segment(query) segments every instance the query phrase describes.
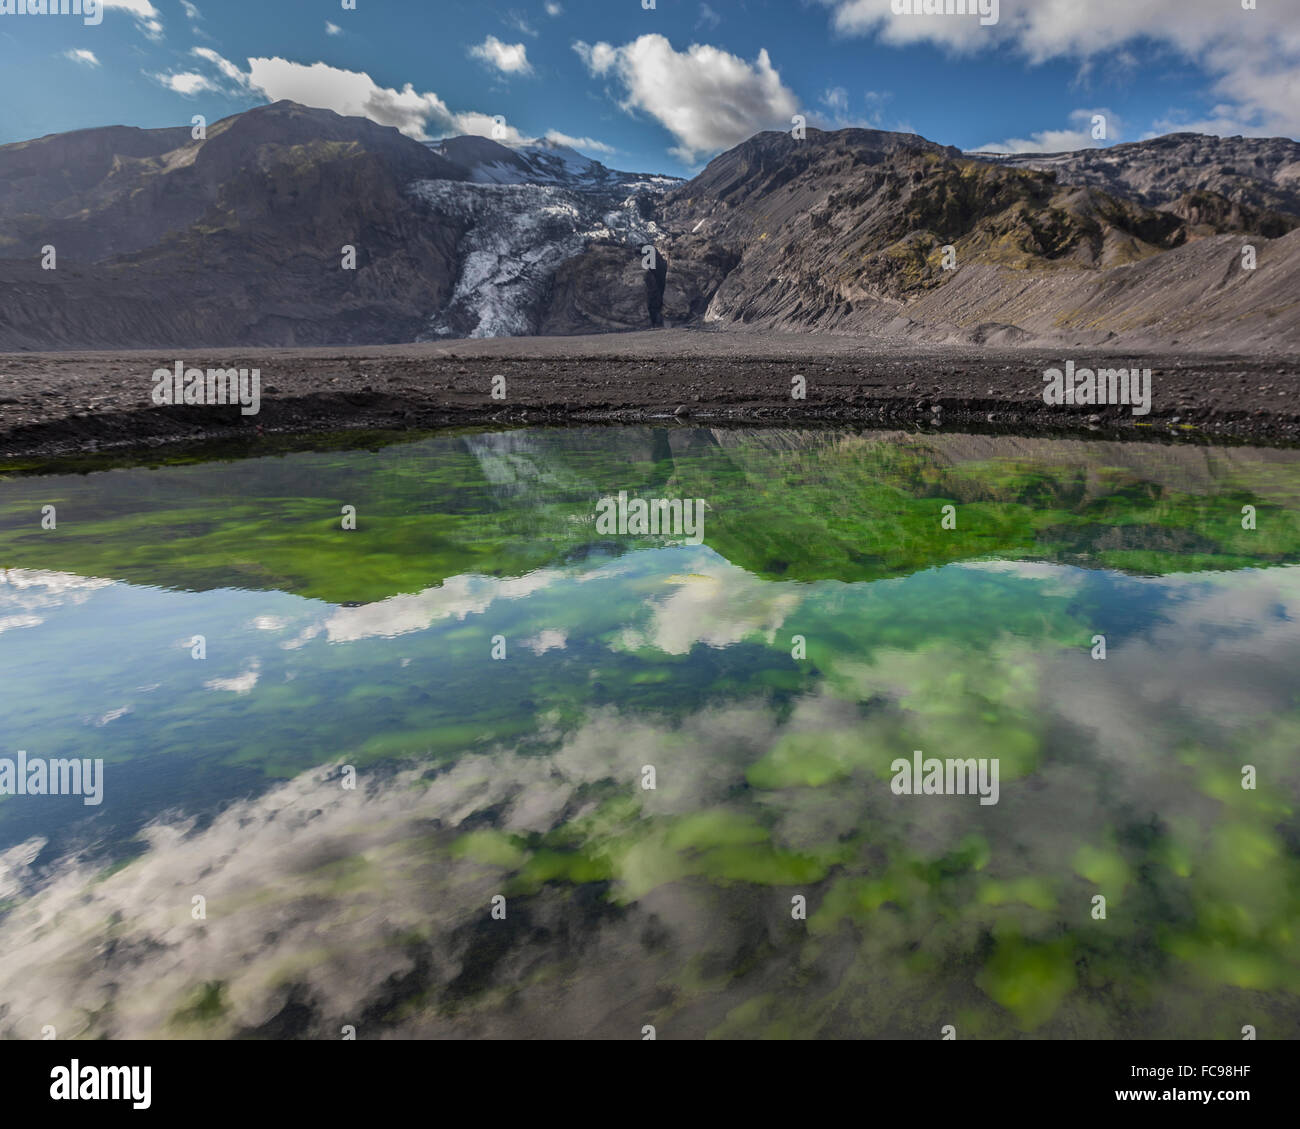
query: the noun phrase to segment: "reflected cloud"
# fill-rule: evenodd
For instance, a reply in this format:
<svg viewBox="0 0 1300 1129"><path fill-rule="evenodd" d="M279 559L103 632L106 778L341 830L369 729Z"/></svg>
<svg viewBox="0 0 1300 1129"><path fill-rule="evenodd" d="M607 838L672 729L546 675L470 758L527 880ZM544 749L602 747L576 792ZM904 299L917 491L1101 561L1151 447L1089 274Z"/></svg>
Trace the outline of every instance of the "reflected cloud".
<svg viewBox="0 0 1300 1129"><path fill-rule="evenodd" d="M711 559L701 561L693 573L670 576L663 582L675 589L667 597L653 597L648 603L652 610L650 625L642 629L628 628L621 633L620 644L630 650L651 646L669 654L687 654L698 642L720 650L756 635L771 643L788 616L798 608L803 598L795 586L765 581L710 554Z"/></svg>
<svg viewBox="0 0 1300 1129"><path fill-rule="evenodd" d="M210 679L204 682L205 688L216 691L231 692L238 694L245 694L250 692L258 683L260 676L260 664L255 659L249 668L238 675L230 677Z"/></svg>
<svg viewBox="0 0 1300 1129"><path fill-rule="evenodd" d="M453 576L443 584L416 594L395 596L361 607L339 607L325 621L323 627L331 643L351 642L374 637L390 638L424 630L441 620L452 618L463 620L470 615L485 612L495 601L520 599L546 588L563 577L564 573L554 570L539 570L521 577L505 579L474 575Z"/></svg>
<svg viewBox="0 0 1300 1129"><path fill-rule="evenodd" d="M918 1034L959 1002L988 1033L1140 1035L1211 1027L1244 974L1212 963L1227 917L1235 912L1259 957L1256 988L1300 988L1295 958L1280 945L1300 868L1283 850L1268 797L1224 801L1209 795L1197 762L1159 755L1187 739L1187 714L1147 708L1175 689L1194 719L1227 730L1265 712L1295 732L1294 688L1279 673L1300 656L1293 614L1300 605L1300 568L1260 572L1232 589L1202 578L1163 580L1180 594L1150 637L1118 644L1103 664L1064 651L1040 667L1022 639L993 639L985 656L954 646L882 651L872 663L841 662L840 678L811 685L779 716L763 698L710 706L674 717L610 707L591 709L571 731L543 720L557 744L545 755L521 755L505 745L440 766L366 771L353 792L329 769L313 770L219 812L208 825L158 819L142 832L146 853L113 875L73 855L36 872L37 840L0 854L0 896L20 899L0 925L0 1033L31 1038L48 1022L75 1038L275 1033L328 1038L350 1022L365 1036L624 1036L653 1021L678 1034L737 1033L729 1017L761 1000L770 1021L807 1034ZM968 752L943 738L1013 731L1017 709L1039 718L1028 759L990 810L961 797L894 797L887 784L889 760L921 740L934 756ZM1077 944L1117 969L1108 988L1128 1018L1069 988L1033 991L997 963L1004 944L1046 953L1065 936L1067 972ZM1300 788L1267 727L1234 734L1292 806ZM1085 942L1079 922L1098 884L1125 914ZM1153 971L1152 922L1198 971ZM811 919L792 942L788 914L791 890L808 895ZM706 576L709 608L745 577ZM511 906L507 923L492 923L487 906L502 891ZM1159 917L1170 897L1191 901L1175 920ZM1243 871L1234 844L1250 844L1256 869ZM604 881L594 900L575 902L579 886ZM769 625L785 608L774 604L749 622ZM1222 678L1227 647L1242 676ZM206 899L206 920L191 918L193 896ZM644 766L655 768L657 787L640 788ZM846 992L861 1003L849 1014L835 1004ZM1159 831L1134 840L1156 811ZM696 978L714 968L707 992Z"/></svg>
<svg viewBox="0 0 1300 1129"><path fill-rule="evenodd" d="M106 579L80 576L72 573L38 569L11 568L0 570L0 611L8 609L29 611L84 603L95 592L112 586L116 582ZM4 618L10 627L34 626L44 621L38 617L16 615Z"/></svg>
<svg viewBox="0 0 1300 1129"><path fill-rule="evenodd" d="M0 632L17 629L39 626L45 622L44 618L36 615L14 615L0 618Z"/></svg>

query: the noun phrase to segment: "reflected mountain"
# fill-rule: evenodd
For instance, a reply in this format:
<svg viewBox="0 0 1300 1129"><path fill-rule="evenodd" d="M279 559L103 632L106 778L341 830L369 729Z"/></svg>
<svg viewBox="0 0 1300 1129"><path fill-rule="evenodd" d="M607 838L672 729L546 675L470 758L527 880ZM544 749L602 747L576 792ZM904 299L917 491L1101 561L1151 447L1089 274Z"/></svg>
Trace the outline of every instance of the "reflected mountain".
<svg viewBox="0 0 1300 1129"><path fill-rule="evenodd" d="M710 506L704 541L720 557L762 578L856 582L899 577L944 564L995 557L1074 564L1147 574L1300 561L1300 451L905 433L627 428L527 430L442 437L381 447L140 468L0 480L0 560L8 567L42 568L178 590L274 590L340 604L365 603L426 590L459 575L520 576L537 569L663 543L659 540L609 541L595 534L594 507L604 495L701 498ZM40 527L40 505L54 504L60 517L55 537ZM941 507L959 507L955 529L940 529ZM1256 507L1257 529L1242 529L1242 505ZM357 510L356 529L344 530L341 513L348 504Z"/></svg>
<svg viewBox="0 0 1300 1129"><path fill-rule="evenodd" d="M468 433L382 447L4 479L0 484L0 704L9 755L103 758L104 804L90 810L76 797L0 796L0 1036L36 1038L47 1023L67 1037L340 1037L523 1037L700 1037L934 1037L948 1023L964 1038L1236 1038L1247 1021L1270 1039L1300 1035L1300 784L1293 753L1300 739L1300 452L977 436L633 429ZM705 543L595 535L595 500L618 493L706 499ZM891 763L917 750L939 758L997 758L1002 791L995 806L968 795L895 795ZM39 528L44 504L57 505L57 529Z"/></svg>

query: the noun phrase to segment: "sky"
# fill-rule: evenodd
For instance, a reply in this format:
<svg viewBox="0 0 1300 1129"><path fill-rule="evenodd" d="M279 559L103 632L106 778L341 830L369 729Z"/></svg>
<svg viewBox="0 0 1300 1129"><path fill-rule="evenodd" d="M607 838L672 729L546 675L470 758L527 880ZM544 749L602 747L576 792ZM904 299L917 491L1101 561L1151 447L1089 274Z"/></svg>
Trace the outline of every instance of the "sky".
<svg viewBox="0 0 1300 1129"><path fill-rule="evenodd" d="M763 129L791 129L796 114L819 129L857 126L913 132L963 149L1010 152L1059 151L1131 141L1176 131L1300 138L1300 0L957 0L970 14L905 10L932 0L331 0L104 0L100 20L11 10L50 0L0 0L0 143L103 125L188 126L197 113L209 122L282 97L372 119L422 141L471 132L514 143L547 135L621 170L691 175L715 155Z"/></svg>

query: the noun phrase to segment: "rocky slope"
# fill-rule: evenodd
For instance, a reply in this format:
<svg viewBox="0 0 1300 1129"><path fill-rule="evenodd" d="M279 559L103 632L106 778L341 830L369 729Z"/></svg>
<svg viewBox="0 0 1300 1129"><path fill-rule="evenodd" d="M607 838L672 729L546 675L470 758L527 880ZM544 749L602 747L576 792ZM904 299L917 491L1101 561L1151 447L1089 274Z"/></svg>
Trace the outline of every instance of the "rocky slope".
<svg viewBox="0 0 1300 1129"><path fill-rule="evenodd" d="M663 212L668 283L682 281L684 302L665 301L664 315L669 322L877 333L917 340L983 343L1129 344L1254 349L1300 346L1296 283L1300 275L1299 218L1200 188L1158 208L1084 184L1062 183L1054 171L980 160L908 135L853 130L810 134L803 142L779 133L760 134L713 161L699 177L666 196ZM1242 270L1244 243L1256 247L1257 270ZM955 267L944 269L945 248Z"/></svg>
<svg viewBox="0 0 1300 1129"><path fill-rule="evenodd" d="M70 347L88 343L111 347L385 341L412 337L453 292L457 273L455 221L432 222L413 205L406 186L419 177L464 179L466 171L392 129L281 101L211 125L205 140L192 140L189 130L90 130L0 148L0 348ZM57 249L56 269L41 269L41 248L48 243ZM342 270L344 245L356 247L357 270Z"/></svg>
<svg viewBox="0 0 1300 1129"><path fill-rule="evenodd" d="M1053 171L1060 183L1086 185L1131 198L1152 207L1169 207L1188 195L1208 192L1250 209L1300 215L1300 143L1287 138L1221 138L1185 132L1138 142L1067 153L1006 155L972 154L981 158L1014 167Z"/></svg>
<svg viewBox="0 0 1300 1129"><path fill-rule="evenodd" d="M119 127L57 135L0 148L0 350L87 347L356 344L537 332L556 268L591 245L618 248L630 262L656 236L654 199L677 180L617 172L549 141L512 149L483 138L460 138L429 147L366 120L281 102L221 120L196 141L187 129L138 130ZM639 307L625 312L636 324L649 324L650 297L642 285ZM56 248L56 269L41 268L42 247ZM356 270L344 269L343 247L355 247Z"/></svg>
<svg viewBox="0 0 1300 1129"><path fill-rule="evenodd" d="M913 135L869 130L760 134L718 157L690 182L619 172L550 141L512 147L470 136L424 145L368 121L281 102L224 119L195 141L187 129L92 129L0 147L0 349L256 346L366 344L509 335L567 335L672 325L870 333L907 341L1260 350L1300 348L1300 236L1300 144L1284 139L1218 139L1185 134L1076 154L976 157ZM57 248L57 270L41 269L42 247ZM1254 246L1258 269L1242 269L1242 246ZM343 246L356 247L356 270L342 268ZM648 270L641 249L656 247Z"/></svg>

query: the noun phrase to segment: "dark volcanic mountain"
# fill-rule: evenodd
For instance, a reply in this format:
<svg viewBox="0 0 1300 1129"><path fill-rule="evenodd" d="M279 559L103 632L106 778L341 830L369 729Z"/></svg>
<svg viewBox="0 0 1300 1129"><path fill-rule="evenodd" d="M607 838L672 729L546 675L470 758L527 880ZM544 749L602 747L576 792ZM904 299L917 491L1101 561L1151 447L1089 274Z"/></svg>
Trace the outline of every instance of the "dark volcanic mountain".
<svg viewBox="0 0 1300 1129"><path fill-rule="evenodd" d="M1059 183L1089 185L1155 207L1170 207L1195 194L1213 194L1258 212L1274 211L1300 216L1300 143L1287 138L1222 138L1180 132L1145 141L1120 144L1107 148L1053 154L971 155L1012 166L1056 172Z"/></svg>
<svg viewBox="0 0 1300 1129"><path fill-rule="evenodd" d="M1103 344L1119 338L1233 348L1222 334L1227 326L1240 347L1300 342L1300 325L1292 312L1300 269L1300 217L1235 201L1206 189L1174 196L1164 210L1084 184L1062 183L1055 172L979 160L909 135L848 130L796 139L785 133L762 133L713 161L699 177L666 196L663 213L668 263L665 315L669 320L869 332L932 340L1014 343L1031 339ZM1258 270L1242 272L1240 249L1245 241L1257 246ZM951 247L957 268L945 271L943 247ZM1132 150L1150 172L1149 151ZM1241 138L1227 143L1240 156Z"/></svg>
<svg viewBox="0 0 1300 1129"><path fill-rule="evenodd" d="M192 140L188 130L93 129L0 148L0 347L292 344L410 339L451 295L457 275L456 243L460 233L453 223L429 222L406 191L415 178L465 179L466 171L397 132L366 121L281 101L214 123L203 141ZM341 270L343 245L355 246L358 270ZM57 269L41 270L41 247L56 247Z"/></svg>
<svg viewBox="0 0 1300 1129"><path fill-rule="evenodd" d="M381 343L464 336L583 333L666 325L724 325L863 332L927 341L1165 344L1222 349L1300 348L1294 295L1300 287L1300 146L1292 141L1178 135L1104 150L1033 157L982 158L911 135L868 130L759 134L714 160L691 182L616 171L551 141L511 147L473 136L424 145L373 122L281 102L224 119L195 141L188 128L87 130L0 147L0 349ZM1258 270L1240 269L1242 244L1256 247ZM45 245L57 249L57 269L40 267ZM343 269L343 247L355 247L356 270Z"/></svg>
<svg viewBox="0 0 1300 1129"><path fill-rule="evenodd" d="M559 145L543 141L516 151L483 138L457 138L434 148L361 118L280 102L222 120L196 141L188 128L146 130L110 126L0 147L0 349L245 344L291 346L409 341L427 337L535 332L543 294L559 264L595 242L639 245L655 237L650 199L678 181L616 172ZM41 269L42 247L56 248L56 270ZM343 270L343 247L355 247L356 270ZM647 321L647 298L642 285L639 314Z"/></svg>

